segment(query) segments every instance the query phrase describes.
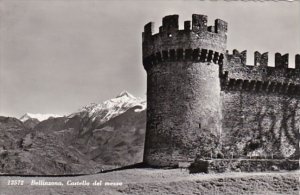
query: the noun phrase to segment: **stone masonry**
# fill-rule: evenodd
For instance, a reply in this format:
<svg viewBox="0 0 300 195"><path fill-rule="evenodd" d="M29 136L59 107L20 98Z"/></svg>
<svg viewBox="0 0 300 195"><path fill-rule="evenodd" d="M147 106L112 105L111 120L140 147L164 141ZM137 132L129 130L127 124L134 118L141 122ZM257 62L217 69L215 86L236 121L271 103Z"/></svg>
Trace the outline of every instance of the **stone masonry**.
<svg viewBox="0 0 300 195"><path fill-rule="evenodd" d="M288 54L284 55L277 53L275 57L275 67L268 67L268 54L255 52L255 66L246 65L246 51L242 52L235 50L230 54L226 51L227 35L227 23L219 19L215 20L214 26L207 26L207 16L192 14L192 22L184 21L184 29L179 30L178 21L178 15L172 15L164 17L158 33L153 35L154 26L151 22L145 25L143 35L143 64L147 74L147 124L144 157L144 162L150 165L159 167L168 166L177 166L179 162L193 161L196 157L209 158L225 158L231 156L237 158L249 156L272 156L272 158L295 158L299 152L299 146L300 110L299 106L300 94L300 62L299 55L296 56L296 68L288 68Z"/></svg>

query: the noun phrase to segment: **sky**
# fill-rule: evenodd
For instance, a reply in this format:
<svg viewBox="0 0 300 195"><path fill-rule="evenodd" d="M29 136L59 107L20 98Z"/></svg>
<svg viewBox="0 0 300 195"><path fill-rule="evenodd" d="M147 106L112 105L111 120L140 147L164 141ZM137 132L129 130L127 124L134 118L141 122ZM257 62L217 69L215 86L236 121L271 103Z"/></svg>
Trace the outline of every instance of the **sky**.
<svg viewBox="0 0 300 195"><path fill-rule="evenodd" d="M253 64L253 51L269 52L269 66L273 65L275 52L290 53L290 67L294 66L294 55L300 52L300 2L281 2L267 1L263 2L227 1L211 1L189 0L182 1L118 0L107 1L95 0L0 0L0 115L7 116L19 117L25 113L51 113L64 115L69 114L90 103L98 103L116 96L121 92L125 90L138 97L146 97L146 73L142 65L142 36L143 26L150 21L155 22L156 32L161 24L161 20L165 15L179 14L180 28L183 28L183 21L191 19L192 14L199 14L208 15L208 25L213 25L213 21L218 18L228 22L228 38L227 47L230 52L235 49L248 51L247 64Z"/></svg>

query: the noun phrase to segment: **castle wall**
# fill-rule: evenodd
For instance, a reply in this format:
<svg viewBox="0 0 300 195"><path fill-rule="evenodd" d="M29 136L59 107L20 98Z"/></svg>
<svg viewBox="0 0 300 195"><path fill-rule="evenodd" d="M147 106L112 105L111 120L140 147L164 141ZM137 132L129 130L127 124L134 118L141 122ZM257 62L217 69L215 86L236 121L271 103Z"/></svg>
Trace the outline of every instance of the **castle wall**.
<svg viewBox="0 0 300 195"><path fill-rule="evenodd" d="M254 155L270 158L296 158L299 154L299 147L300 111L299 105L300 95L300 80L299 57L295 56L296 68L288 68L288 54L282 55L278 53L275 54L275 67L268 66L268 53L260 53L256 51L254 54L254 66L246 65L246 51L240 52L234 49L232 54L227 53L220 76L221 80L222 113L223 119L222 123L223 139L223 148L227 157L231 156L242 157Z"/></svg>
<svg viewBox="0 0 300 195"><path fill-rule="evenodd" d="M215 149L217 139L220 135L220 130L221 126L220 121L221 114L220 105L220 82L218 78L219 72L219 66L208 62L204 63L186 62L166 62L155 65L148 70L147 99L148 108L147 109L147 126L145 150L145 162L151 165L158 166L171 166L176 165L181 161L185 161L195 158L197 154L203 156L210 156L212 148Z"/></svg>
<svg viewBox="0 0 300 195"><path fill-rule="evenodd" d="M222 113L223 117L222 122L222 130L223 136L222 141L224 153L226 157L234 157L257 156L271 158L296 158L297 154L299 158L299 140L300 118L300 97L296 95L271 93L265 92L254 92L242 90L228 90L226 89L221 92L222 106Z"/></svg>
<svg viewBox="0 0 300 195"><path fill-rule="evenodd" d="M232 54L228 54L225 56L226 60L222 68L223 73L227 72L227 76L231 79L237 79L248 80L250 83L250 80L254 80L263 82L268 81L268 82L287 83L300 84L300 66L296 66L295 68L288 68L288 54L282 55L279 53L275 53L275 67L268 66L268 53L260 54L257 50L254 54L254 65L246 65L246 57L247 51L239 52L235 49ZM299 64L299 55L296 55L295 60L295 65Z"/></svg>

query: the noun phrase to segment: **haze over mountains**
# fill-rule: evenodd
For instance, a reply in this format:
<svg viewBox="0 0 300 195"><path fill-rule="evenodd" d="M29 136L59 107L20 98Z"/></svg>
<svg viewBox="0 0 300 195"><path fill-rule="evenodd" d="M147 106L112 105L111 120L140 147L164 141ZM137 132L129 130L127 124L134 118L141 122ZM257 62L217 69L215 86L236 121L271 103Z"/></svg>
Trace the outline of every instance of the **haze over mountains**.
<svg viewBox="0 0 300 195"><path fill-rule="evenodd" d="M21 116L19 120L21 120L23 122L27 121L29 119L38 119L36 120L40 121L46 120L51 117L55 118L58 117L62 117L61 115L53 114L37 114L28 113L24 114L22 117Z"/></svg>
<svg viewBox="0 0 300 195"><path fill-rule="evenodd" d="M116 97L99 104L90 104L67 116L32 114L26 114L19 119L8 117L0 117L0 173L13 174L67 174L90 173L98 172L103 169L133 164L142 161L146 119L146 100L137 98L125 91L120 94Z"/></svg>

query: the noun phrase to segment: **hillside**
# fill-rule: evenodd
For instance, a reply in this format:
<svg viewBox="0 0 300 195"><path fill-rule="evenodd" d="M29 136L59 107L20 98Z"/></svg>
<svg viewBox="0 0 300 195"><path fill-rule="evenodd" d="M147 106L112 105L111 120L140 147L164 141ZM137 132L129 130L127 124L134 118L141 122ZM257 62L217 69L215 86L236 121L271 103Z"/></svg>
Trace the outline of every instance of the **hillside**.
<svg viewBox="0 0 300 195"><path fill-rule="evenodd" d="M117 97L99 104L92 104L84 107L66 117L50 118L39 123L33 118L28 118L24 123L17 119L9 117L1 117L0 124L0 173L9 174L39 174L43 175L68 174L87 174L99 172L102 169L112 168L136 163L142 161L146 119L145 102L143 99L136 98L127 92L123 92Z"/></svg>

